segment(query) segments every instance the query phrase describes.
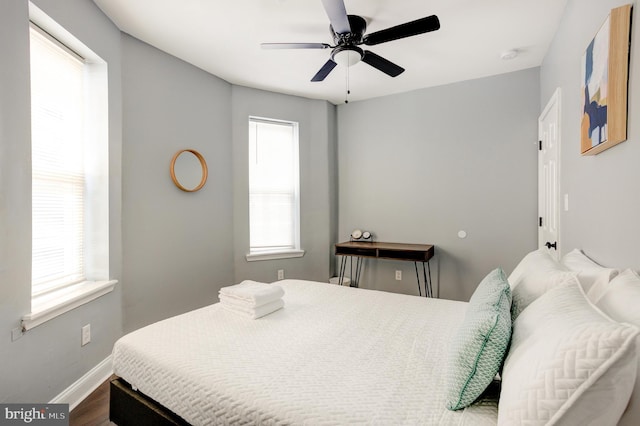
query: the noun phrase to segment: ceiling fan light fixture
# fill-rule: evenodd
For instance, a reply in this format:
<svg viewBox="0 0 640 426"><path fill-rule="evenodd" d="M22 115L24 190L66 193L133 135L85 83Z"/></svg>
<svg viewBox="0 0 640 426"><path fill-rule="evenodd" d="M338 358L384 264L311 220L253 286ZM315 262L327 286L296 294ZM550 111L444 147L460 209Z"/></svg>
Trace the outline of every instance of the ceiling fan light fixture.
<svg viewBox="0 0 640 426"><path fill-rule="evenodd" d="M349 67L356 64L361 61L364 54L363 50L355 46L339 46L334 49L331 56L332 60L338 64L344 66Z"/></svg>

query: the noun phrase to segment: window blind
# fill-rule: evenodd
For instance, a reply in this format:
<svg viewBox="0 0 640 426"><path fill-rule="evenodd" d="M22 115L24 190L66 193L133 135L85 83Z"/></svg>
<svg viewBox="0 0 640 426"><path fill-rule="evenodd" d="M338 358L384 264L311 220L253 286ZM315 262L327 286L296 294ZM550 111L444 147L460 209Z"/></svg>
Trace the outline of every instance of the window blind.
<svg viewBox="0 0 640 426"><path fill-rule="evenodd" d="M297 123L251 119L249 129L249 180L250 214L250 249L252 253L293 249L299 248L299 165Z"/></svg>
<svg viewBox="0 0 640 426"><path fill-rule="evenodd" d="M32 295L36 296L45 292L84 280L84 195L85 191L83 133L84 90L83 86L84 64L80 58L33 25L30 31L32 126Z"/></svg>

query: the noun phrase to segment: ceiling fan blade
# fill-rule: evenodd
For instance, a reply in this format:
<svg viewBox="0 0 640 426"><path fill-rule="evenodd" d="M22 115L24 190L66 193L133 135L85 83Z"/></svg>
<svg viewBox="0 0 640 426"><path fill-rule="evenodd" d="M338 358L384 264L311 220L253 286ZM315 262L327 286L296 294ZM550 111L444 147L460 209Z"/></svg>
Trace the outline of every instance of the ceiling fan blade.
<svg viewBox="0 0 640 426"><path fill-rule="evenodd" d="M316 82L323 81L328 75L337 65L337 63L330 59L329 59L315 75L311 80L312 82Z"/></svg>
<svg viewBox="0 0 640 426"><path fill-rule="evenodd" d="M351 29L343 0L322 0L323 5L326 12L329 18L331 25L333 29L336 33L341 34L350 33Z"/></svg>
<svg viewBox="0 0 640 426"><path fill-rule="evenodd" d="M329 48L331 45L324 43L261 43L261 47L264 49L322 49Z"/></svg>
<svg viewBox="0 0 640 426"><path fill-rule="evenodd" d="M363 40L363 43L370 46L390 41L404 38L437 30L440 28L440 23L438 17L435 15L423 18L402 24L379 31L366 35Z"/></svg>
<svg viewBox="0 0 640 426"><path fill-rule="evenodd" d="M364 54L362 58L362 61L390 76L395 77L401 74L405 69L372 52L370 51L364 51Z"/></svg>

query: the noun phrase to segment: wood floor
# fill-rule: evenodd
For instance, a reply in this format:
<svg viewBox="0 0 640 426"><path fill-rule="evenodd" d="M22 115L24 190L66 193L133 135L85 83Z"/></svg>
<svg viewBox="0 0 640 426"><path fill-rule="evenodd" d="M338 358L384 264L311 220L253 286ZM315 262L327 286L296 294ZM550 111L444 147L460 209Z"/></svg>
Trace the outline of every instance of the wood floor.
<svg viewBox="0 0 640 426"><path fill-rule="evenodd" d="M70 412L70 426L99 426L116 425L109 421L109 384L111 378L102 384L75 408Z"/></svg>

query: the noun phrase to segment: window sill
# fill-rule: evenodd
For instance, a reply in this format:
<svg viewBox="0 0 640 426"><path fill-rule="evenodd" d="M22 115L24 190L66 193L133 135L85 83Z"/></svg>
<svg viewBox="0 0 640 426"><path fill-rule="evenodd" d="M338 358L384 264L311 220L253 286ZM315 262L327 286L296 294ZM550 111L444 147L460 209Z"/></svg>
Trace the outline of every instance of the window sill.
<svg viewBox="0 0 640 426"><path fill-rule="evenodd" d="M257 261L271 260L291 258L295 258L304 257L305 251L303 250L288 250L284 251L278 251L255 253L250 253L246 255L246 259L248 262Z"/></svg>
<svg viewBox="0 0 640 426"><path fill-rule="evenodd" d="M57 291L33 298L32 303L32 312L22 317L22 326L24 331L29 330L60 315L78 307L112 291L117 283L117 279L108 281L88 281L64 288Z"/></svg>

